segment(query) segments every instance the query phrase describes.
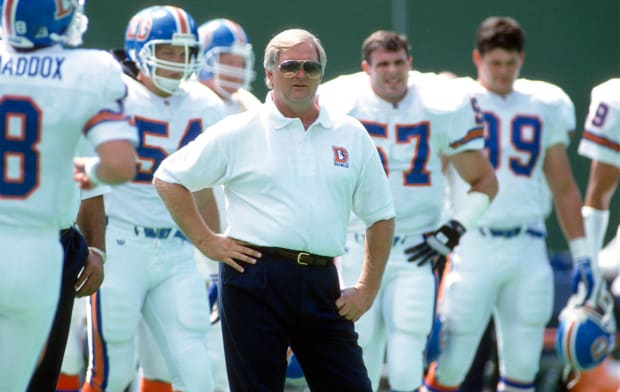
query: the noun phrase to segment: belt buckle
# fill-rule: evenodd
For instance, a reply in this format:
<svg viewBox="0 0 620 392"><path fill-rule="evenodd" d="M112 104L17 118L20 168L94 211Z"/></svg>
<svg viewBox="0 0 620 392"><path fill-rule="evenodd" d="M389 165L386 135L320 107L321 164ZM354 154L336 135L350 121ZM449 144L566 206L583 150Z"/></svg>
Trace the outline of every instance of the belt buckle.
<svg viewBox="0 0 620 392"><path fill-rule="evenodd" d="M301 252L299 253L298 253L296 261L298 264L307 266L309 264L307 263L302 261L301 258L303 256L310 256L310 254L309 253Z"/></svg>

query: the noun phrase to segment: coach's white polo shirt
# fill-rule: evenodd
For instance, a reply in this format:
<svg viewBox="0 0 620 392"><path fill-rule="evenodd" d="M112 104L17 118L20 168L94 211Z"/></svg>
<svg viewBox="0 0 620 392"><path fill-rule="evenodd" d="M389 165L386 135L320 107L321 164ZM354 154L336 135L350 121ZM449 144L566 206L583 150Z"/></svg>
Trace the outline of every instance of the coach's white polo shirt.
<svg viewBox="0 0 620 392"><path fill-rule="evenodd" d="M197 139L165 159L154 176L166 182L181 184L192 192L223 183L228 203L226 211L229 221L227 235L259 245L301 250L327 256L336 256L344 253L345 234L351 210L369 226L380 220L392 218L395 213L390 189L374 143L360 123L351 117L332 112L322 105L317 119L306 131L299 119L284 117L275 106L269 93L264 104L258 109L228 117L205 130Z"/></svg>

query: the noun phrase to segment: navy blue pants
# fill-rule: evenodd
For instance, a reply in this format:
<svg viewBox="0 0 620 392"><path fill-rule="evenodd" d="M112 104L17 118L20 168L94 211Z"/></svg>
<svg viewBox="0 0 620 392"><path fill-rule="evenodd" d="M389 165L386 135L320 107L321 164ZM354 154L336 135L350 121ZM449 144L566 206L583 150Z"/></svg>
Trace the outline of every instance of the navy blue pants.
<svg viewBox="0 0 620 392"><path fill-rule="evenodd" d="M284 390L286 366L286 351L290 344L301 366L311 391L345 391L358 392L371 391L370 383L352 322L339 315L335 303L341 292L335 266L321 267L302 266L290 260L263 254L255 265L244 264L245 271L240 273L225 264L221 264L221 284L220 309L227 370L231 391L273 392Z"/></svg>

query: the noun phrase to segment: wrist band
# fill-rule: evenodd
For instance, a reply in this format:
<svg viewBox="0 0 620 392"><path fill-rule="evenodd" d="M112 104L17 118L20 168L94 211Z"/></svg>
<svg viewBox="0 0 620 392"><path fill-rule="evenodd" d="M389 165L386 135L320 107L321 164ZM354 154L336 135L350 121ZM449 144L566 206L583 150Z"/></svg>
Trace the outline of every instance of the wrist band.
<svg viewBox="0 0 620 392"><path fill-rule="evenodd" d="M102 264L105 264L106 260L106 253L97 247L91 246L88 247L89 251L90 251L100 256L102 260Z"/></svg>
<svg viewBox="0 0 620 392"><path fill-rule="evenodd" d="M568 244L573 261L580 259L585 259L583 258L591 259L591 253L589 248L590 246L588 242L585 237L579 237L574 239L570 240Z"/></svg>
<svg viewBox="0 0 620 392"><path fill-rule="evenodd" d="M86 158L85 163L84 171L89 180L92 185L97 185L101 183L101 181L97 175L97 169L99 166L100 160L97 156L92 158Z"/></svg>
<svg viewBox="0 0 620 392"><path fill-rule="evenodd" d="M476 191L467 193L465 201L463 204L463 208L458 211L454 214L453 219L459 222L468 230L475 226L480 218L490 205L490 199L488 195L484 193Z"/></svg>
<svg viewBox="0 0 620 392"><path fill-rule="evenodd" d="M593 252L596 253L602 248L604 239L608 224L609 218L609 210L600 210L587 206L583 206L581 210L586 234Z"/></svg>

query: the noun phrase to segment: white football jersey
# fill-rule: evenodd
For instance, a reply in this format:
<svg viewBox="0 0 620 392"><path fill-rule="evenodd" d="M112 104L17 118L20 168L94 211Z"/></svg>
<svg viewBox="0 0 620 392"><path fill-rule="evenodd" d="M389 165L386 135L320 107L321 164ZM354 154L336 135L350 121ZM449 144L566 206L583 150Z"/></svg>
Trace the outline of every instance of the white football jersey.
<svg viewBox="0 0 620 392"><path fill-rule="evenodd" d="M485 147L491 164L495 169L499 185L499 190L491 205L479 221L477 225L498 228L505 228L528 224L541 225L550 209L550 195L543 170L547 149L557 144L569 145L569 134L575 130L575 111L573 103L562 89L547 82L518 79L514 84L512 92L505 96L501 96L489 91L476 81L467 77L452 81L473 96L477 101L483 114L485 125ZM451 169L451 204L457 210L462 205L466 193L465 184Z"/></svg>
<svg viewBox="0 0 620 392"><path fill-rule="evenodd" d="M168 97L161 97L148 90L144 85L127 75L123 75L129 89L126 105L126 113L132 117L138 131L138 144L136 148L138 164L136 176L133 181L111 187L113 191L105 195L106 214L114 219L149 227L160 228L176 226L152 184L153 174L160 164L167 156L192 140L206 128L222 118L222 103L216 94L194 82L183 83L180 91Z"/></svg>
<svg viewBox="0 0 620 392"><path fill-rule="evenodd" d="M125 139L135 142L137 137L135 127L131 126L123 109L122 98L127 94L120 66L108 53L98 50L76 49L67 50L58 45L30 52L17 52L0 40L0 226L20 226L62 228L66 225L66 217L73 214L75 206L73 199L76 186L73 180L73 158L79 138L83 133L94 146L111 139Z"/></svg>
<svg viewBox="0 0 620 392"><path fill-rule="evenodd" d="M397 105L387 102L376 95L371 88L367 74L363 72L341 76L320 86L319 98L323 104L340 110L360 120L372 137L389 178L396 210L396 234L416 234L433 230L439 226L444 203L445 179L442 170L442 156L449 156L464 150L481 149L483 145L481 124L477 124L473 106L468 96L452 89L446 78L430 73L410 71L408 93ZM353 231L362 231L366 228L354 219L349 229Z"/></svg>
<svg viewBox="0 0 620 392"><path fill-rule="evenodd" d="M244 89L240 88L232 95L230 99L225 101L226 109L226 115L239 113L242 112L259 108L262 102L255 97L252 93Z"/></svg>
<svg viewBox="0 0 620 392"><path fill-rule="evenodd" d="M591 94L591 100L582 138L579 147L578 152L582 155L620 168L620 78L611 79L593 88Z"/></svg>

